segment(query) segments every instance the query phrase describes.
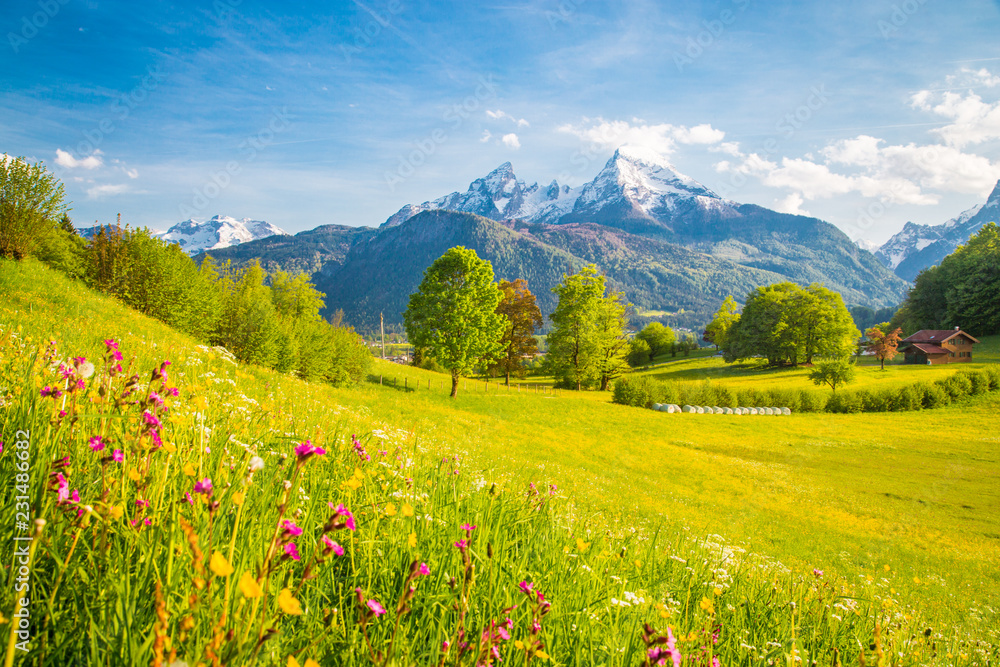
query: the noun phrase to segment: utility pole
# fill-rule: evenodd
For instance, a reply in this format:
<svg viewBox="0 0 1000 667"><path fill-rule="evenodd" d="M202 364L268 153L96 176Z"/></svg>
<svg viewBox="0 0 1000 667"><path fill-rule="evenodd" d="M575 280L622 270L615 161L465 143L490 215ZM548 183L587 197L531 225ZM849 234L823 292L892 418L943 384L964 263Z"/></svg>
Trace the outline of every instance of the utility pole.
<svg viewBox="0 0 1000 667"><path fill-rule="evenodd" d="M384 320L383 313L380 312L380 319L381 341L381 354L383 361L385 358L385 351L384 328Z"/></svg>

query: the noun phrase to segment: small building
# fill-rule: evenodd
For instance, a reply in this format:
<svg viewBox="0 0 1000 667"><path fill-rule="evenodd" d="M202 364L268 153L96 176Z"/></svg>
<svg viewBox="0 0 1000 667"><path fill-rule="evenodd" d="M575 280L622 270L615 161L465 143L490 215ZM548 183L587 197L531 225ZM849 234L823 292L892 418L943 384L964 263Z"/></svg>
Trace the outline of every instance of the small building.
<svg viewBox="0 0 1000 667"><path fill-rule="evenodd" d="M972 358L972 346L980 341L956 327L952 330L921 330L901 341L898 350L905 354L905 363L926 364L942 364L970 362Z"/></svg>

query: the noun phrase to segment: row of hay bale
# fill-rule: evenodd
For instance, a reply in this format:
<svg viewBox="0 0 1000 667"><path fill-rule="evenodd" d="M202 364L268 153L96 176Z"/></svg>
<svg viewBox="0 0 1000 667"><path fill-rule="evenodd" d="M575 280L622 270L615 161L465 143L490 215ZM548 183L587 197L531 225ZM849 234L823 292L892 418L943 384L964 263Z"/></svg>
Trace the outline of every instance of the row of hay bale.
<svg viewBox="0 0 1000 667"><path fill-rule="evenodd" d="M791 415L791 410L787 407L750 407L752 408L740 407L733 408L714 406L699 406L685 405L682 407L675 404L667 404L653 403L653 409L657 411L672 413L718 414L755 415Z"/></svg>

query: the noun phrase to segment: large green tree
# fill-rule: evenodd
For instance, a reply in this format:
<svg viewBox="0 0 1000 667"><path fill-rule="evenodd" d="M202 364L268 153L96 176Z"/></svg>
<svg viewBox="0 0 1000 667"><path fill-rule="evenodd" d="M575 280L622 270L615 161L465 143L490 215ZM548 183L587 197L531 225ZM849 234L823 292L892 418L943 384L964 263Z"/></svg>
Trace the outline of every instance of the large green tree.
<svg viewBox="0 0 1000 667"><path fill-rule="evenodd" d="M528 289L526 280L516 278L514 282L503 280L498 284L503 297L497 307L497 312L506 318L507 322L500 344L499 357L490 365L490 370L505 376L505 384L509 386L511 375L523 375L523 360L538 351L537 341L534 337L534 332L543 325L543 319L534 294Z"/></svg>
<svg viewBox="0 0 1000 667"><path fill-rule="evenodd" d="M24 158L0 154L0 256L20 259L30 254L41 244L56 232L60 217L67 209L63 185L55 176L48 172L41 162L31 164Z"/></svg>
<svg viewBox="0 0 1000 667"><path fill-rule="evenodd" d="M651 322L636 334L635 338L645 341L649 348L649 353L650 357L655 357L669 350L676 340L675 334L673 330L659 322Z"/></svg>
<svg viewBox="0 0 1000 667"><path fill-rule="evenodd" d="M721 346L727 362L763 356L771 365L811 363L815 357L840 358L849 355L860 335L840 295L818 284L803 288L793 283L785 282L757 288L748 295L742 315L732 323Z"/></svg>
<svg viewBox="0 0 1000 667"><path fill-rule="evenodd" d="M411 344L425 351L451 372L452 380L451 397L457 396L459 376L470 371L482 358L496 356L506 325L506 318L495 311L503 296L494 281L494 274L490 262L480 259L474 250L459 246L450 249L427 268L418 290L410 296L409 305L404 314L405 327Z"/></svg>
<svg viewBox="0 0 1000 667"><path fill-rule="evenodd" d="M727 336L734 323L739 320L740 316L738 310L738 306L733 296L729 295L723 302L704 332L703 339L712 344L718 349L724 345Z"/></svg>
<svg viewBox="0 0 1000 667"><path fill-rule="evenodd" d="M547 363L551 371L561 385L579 390L586 386L596 386L603 390L608 389L610 381L619 376L627 366L628 341L626 335L629 306L620 292L606 293L605 277L599 274L595 265L591 264L582 268L577 274L564 275L562 283L552 288L560 300L550 318L554 327L547 337L548 350Z"/></svg>

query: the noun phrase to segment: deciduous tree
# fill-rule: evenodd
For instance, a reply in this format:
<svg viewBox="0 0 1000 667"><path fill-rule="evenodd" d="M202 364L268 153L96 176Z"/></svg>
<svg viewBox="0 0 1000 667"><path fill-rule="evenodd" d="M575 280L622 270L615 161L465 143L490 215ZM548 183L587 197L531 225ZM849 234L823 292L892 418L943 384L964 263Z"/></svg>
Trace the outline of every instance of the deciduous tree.
<svg viewBox="0 0 1000 667"><path fill-rule="evenodd" d="M67 209L63 184L39 162L32 164L22 157L14 157L0 153L0 256L16 259L20 259L32 253L41 243L55 232L60 217Z"/></svg>
<svg viewBox="0 0 1000 667"><path fill-rule="evenodd" d="M471 370L481 358L497 355L506 324L504 316L495 312L502 295L494 280L492 265L487 261L480 259L474 250L459 246L450 249L427 269L417 292L411 295L404 319L409 341L416 347L423 348L451 373L452 379L451 397L457 396L459 376Z"/></svg>
<svg viewBox="0 0 1000 667"><path fill-rule="evenodd" d="M498 284L503 297L497 307L497 313L505 317L507 321L503 336L500 341L501 349L499 357L491 366L491 370L503 374L505 378L505 384L509 386L511 374L519 376L523 373L523 359L534 354L539 350L534 335L535 330L543 325L542 315L533 293L529 291L525 280L517 278L514 282L503 280Z"/></svg>
<svg viewBox="0 0 1000 667"><path fill-rule="evenodd" d="M735 322L739 320L738 306L734 298L730 294L723 302L704 332L703 339L712 344L718 349L722 347L730 330Z"/></svg>
<svg viewBox="0 0 1000 667"><path fill-rule="evenodd" d="M809 377L812 382L819 386L826 384L835 392L837 387L847 384L853 381L855 377L855 366L846 358L842 358L819 362L809 374Z"/></svg>
<svg viewBox="0 0 1000 667"><path fill-rule="evenodd" d="M885 361L894 358L897 353L897 349L902 337L902 330L898 327L890 331L886 332L889 327L888 322L884 324L869 328L865 331L866 340L864 344L865 348L875 356L880 362L881 370L884 370Z"/></svg>
<svg viewBox="0 0 1000 667"><path fill-rule="evenodd" d="M655 357L669 350L671 345L675 343L676 337L673 330L659 322L651 322L636 334L636 338L645 341L649 348L649 353L651 358Z"/></svg>

